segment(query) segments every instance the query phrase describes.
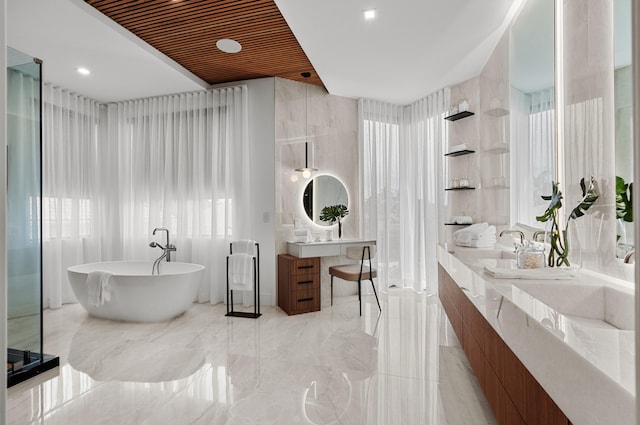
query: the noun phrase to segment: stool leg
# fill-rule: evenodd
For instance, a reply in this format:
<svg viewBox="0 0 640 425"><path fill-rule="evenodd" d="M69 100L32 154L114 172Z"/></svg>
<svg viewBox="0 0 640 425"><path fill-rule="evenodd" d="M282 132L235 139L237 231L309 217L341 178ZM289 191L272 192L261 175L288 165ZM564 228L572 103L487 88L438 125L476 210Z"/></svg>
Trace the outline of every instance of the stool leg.
<svg viewBox="0 0 640 425"><path fill-rule="evenodd" d="M361 306L361 282L362 281L358 280L358 288L359 304L359 308L360 316L362 315Z"/></svg>
<svg viewBox="0 0 640 425"><path fill-rule="evenodd" d="M375 287L374 283L372 279L369 279L372 285L375 297L380 311L381 311L381 309L379 301Z"/></svg>
<svg viewBox="0 0 640 425"><path fill-rule="evenodd" d="M331 305L333 305L333 281L334 277L335 276L331 275Z"/></svg>

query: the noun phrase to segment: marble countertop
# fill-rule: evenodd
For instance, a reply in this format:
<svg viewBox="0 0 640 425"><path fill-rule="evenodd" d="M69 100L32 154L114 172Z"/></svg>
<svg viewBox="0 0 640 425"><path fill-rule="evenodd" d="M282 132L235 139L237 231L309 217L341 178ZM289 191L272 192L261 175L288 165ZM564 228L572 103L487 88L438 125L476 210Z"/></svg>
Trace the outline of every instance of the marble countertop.
<svg viewBox="0 0 640 425"><path fill-rule="evenodd" d="M494 279L484 272L482 265L478 260L482 255L479 249L455 247L455 255L439 246L438 261L505 342L574 424L635 424L635 357L634 304L633 289L584 270L580 271L577 278L569 280L538 281L519 279Z"/></svg>

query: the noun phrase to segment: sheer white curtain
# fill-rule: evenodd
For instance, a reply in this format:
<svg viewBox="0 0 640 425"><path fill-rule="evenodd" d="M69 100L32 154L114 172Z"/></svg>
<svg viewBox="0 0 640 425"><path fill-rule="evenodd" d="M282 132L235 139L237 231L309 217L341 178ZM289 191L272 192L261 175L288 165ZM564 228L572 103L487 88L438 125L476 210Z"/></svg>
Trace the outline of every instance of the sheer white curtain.
<svg viewBox="0 0 640 425"><path fill-rule="evenodd" d="M43 234L43 284L44 306L56 308L67 302L75 302L75 297L67 281L66 268L75 264L98 261L102 258L99 241L103 231L101 227L101 212L107 200L98 192L105 157L99 162L98 141L98 130L100 122L100 103L47 84L43 84L43 139L42 162L43 195L42 204Z"/></svg>
<svg viewBox="0 0 640 425"><path fill-rule="evenodd" d="M364 236L378 239L379 244L378 267L380 271L380 281L383 288L395 285L429 293L437 293L437 270L436 249L438 241L439 179L440 179L443 147L446 142L446 129L443 116L446 106L448 92L440 91L404 108L371 100L360 100L359 105L361 132L363 174Z"/></svg>
<svg viewBox="0 0 640 425"><path fill-rule="evenodd" d="M215 303L225 301L225 262L230 240L252 237L249 221L250 201L248 186L251 167L248 147L247 88L243 86L224 89L115 103L103 109L93 102L89 121L85 107L76 108L77 101L86 106L83 99L66 93L72 101L54 99L56 106L49 107L49 114L62 110L59 120L51 120L45 114L46 132L50 145L45 154L45 168L50 184L49 193L61 199L49 207L62 223L62 231L49 238L51 266L54 273L50 279L51 293L68 292L65 270L68 265L90 261L119 260L153 260L161 251L149 247L150 240L160 241L163 235L151 236L154 228L165 227L170 230L172 242L177 246L175 260L198 263L206 266L205 278L198 294L198 301ZM45 228L54 229L53 220L45 221ZM82 112L69 113L68 103ZM64 234L65 224L71 230ZM72 301L72 299L62 298L60 302Z"/></svg>
<svg viewBox="0 0 640 425"><path fill-rule="evenodd" d="M249 212L251 208L248 188L251 168L248 141L247 88L243 86L225 89L117 103L109 106L109 141L117 140L118 158L112 169L112 184L119 189L120 258L148 260L158 257L159 251L148 247L152 231L156 227L167 227L177 248L176 259L206 265L205 279L197 297L200 302L222 302L225 294L226 257L231 239L250 238Z"/></svg>
<svg viewBox="0 0 640 425"><path fill-rule="evenodd" d="M536 221L535 217L542 214L549 204L540 197L551 193L551 182L555 180L555 155L555 135L554 122L555 118L554 101L554 90L550 89L526 94L512 87L511 102L512 107L511 120L511 129L512 149L511 160L515 165L512 169L514 187L519 195L515 197L512 215L516 221L536 227L544 227L544 224Z"/></svg>

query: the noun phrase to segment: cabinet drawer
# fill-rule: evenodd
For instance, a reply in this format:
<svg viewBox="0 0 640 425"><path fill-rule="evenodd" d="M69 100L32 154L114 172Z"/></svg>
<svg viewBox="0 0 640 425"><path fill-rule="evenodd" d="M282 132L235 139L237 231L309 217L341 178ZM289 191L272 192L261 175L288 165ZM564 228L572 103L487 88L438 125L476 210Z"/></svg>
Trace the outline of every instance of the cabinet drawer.
<svg viewBox="0 0 640 425"><path fill-rule="evenodd" d="M300 289L290 294L292 308L296 313L300 313L320 310L320 293L319 288L309 288L307 289Z"/></svg>
<svg viewBox="0 0 640 425"><path fill-rule="evenodd" d="M291 277L290 291L295 292L301 290L311 289L315 289L319 287L319 278L318 274L302 274Z"/></svg>
<svg viewBox="0 0 640 425"><path fill-rule="evenodd" d="M308 274L315 274L319 273L319 269L320 263L319 258L315 257L316 258L306 258L296 259L295 261L291 261L291 267L290 274L293 276Z"/></svg>

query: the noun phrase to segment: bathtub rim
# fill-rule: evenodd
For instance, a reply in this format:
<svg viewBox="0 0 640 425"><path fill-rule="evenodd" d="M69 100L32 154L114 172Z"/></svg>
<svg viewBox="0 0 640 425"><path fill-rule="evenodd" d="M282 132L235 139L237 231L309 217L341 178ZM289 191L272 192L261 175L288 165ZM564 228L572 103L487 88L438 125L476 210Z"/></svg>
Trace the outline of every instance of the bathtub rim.
<svg viewBox="0 0 640 425"><path fill-rule="evenodd" d="M98 270L110 272L116 277L138 277L171 276L187 274L205 270L205 266L195 263L179 262L173 261L169 263L183 265L194 266L194 268L190 270L185 270L177 272L161 273L158 275L153 275L150 273L140 274L124 273L114 272L98 267L92 270L87 271L77 270L77 268L87 267L96 265L113 264L128 264L135 263L149 265L150 268L153 264L153 261L139 261L120 260L116 261L106 261L77 264L66 268L68 272L83 274L88 274L92 271L98 271Z"/></svg>

